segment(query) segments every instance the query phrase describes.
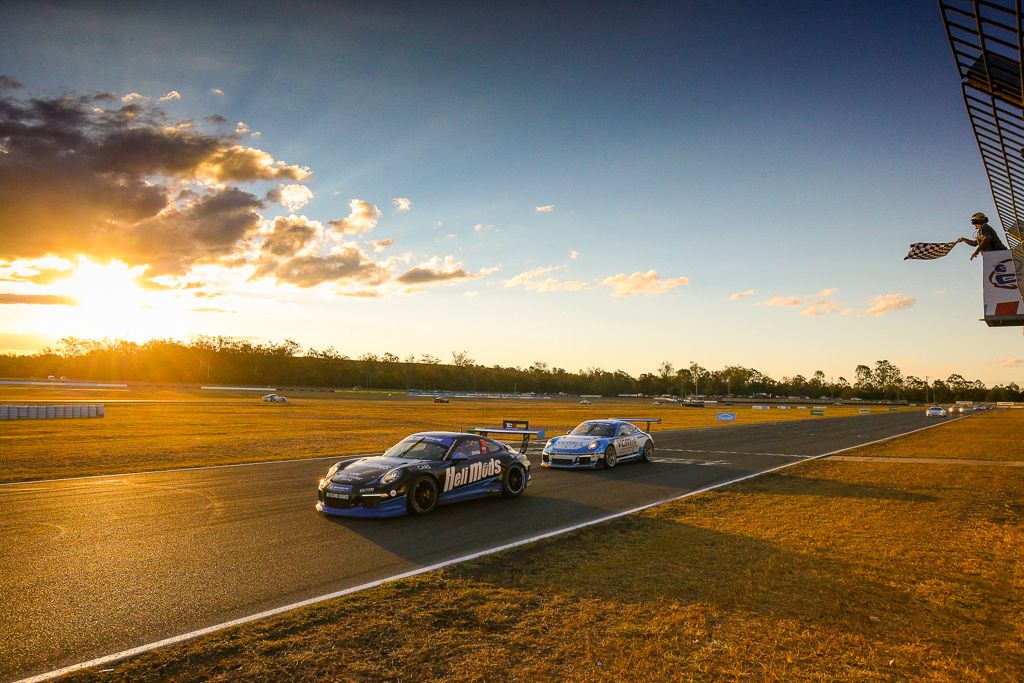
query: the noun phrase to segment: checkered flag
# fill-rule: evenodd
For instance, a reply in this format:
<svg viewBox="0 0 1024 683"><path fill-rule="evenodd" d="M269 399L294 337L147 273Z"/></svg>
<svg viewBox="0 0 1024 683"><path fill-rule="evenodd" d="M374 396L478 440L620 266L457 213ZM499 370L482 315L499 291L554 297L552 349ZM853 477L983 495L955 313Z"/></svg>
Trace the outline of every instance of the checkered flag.
<svg viewBox="0 0 1024 683"><path fill-rule="evenodd" d="M958 242L950 242L948 243L914 243L910 245L910 250L903 260L914 259L928 260L940 258L948 254Z"/></svg>

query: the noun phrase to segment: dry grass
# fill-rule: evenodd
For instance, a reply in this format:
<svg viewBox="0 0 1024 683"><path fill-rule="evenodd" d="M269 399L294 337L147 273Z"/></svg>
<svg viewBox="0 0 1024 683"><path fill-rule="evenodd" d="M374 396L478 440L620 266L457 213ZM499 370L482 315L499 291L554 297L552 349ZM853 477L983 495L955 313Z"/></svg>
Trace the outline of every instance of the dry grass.
<svg viewBox="0 0 1024 683"><path fill-rule="evenodd" d="M841 462L822 460L675 503L605 525L258 622L146 655L103 671L75 675L76 680L146 681L309 680L578 681L661 680L847 680L1018 681L1024 679L1024 533L1024 470L983 466ZM923 432L913 438L913 454L923 457L941 449L954 453L990 428L1011 429L1018 418L1003 412ZM872 453L907 452L906 438L871 447ZM1018 437L1004 445L1009 459L1024 460L1024 446Z"/></svg>
<svg viewBox="0 0 1024 683"><path fill-rule="evenodd" d="M76 391L57 388L33 389L0 387L0 404L18 403L31 396L57 404L70 398L106 404L105 419L6 421L0 424L0 482L284 459L349 455L382 450L411 432L427 430L459 430L475 426L497 426L503 418L530 419L531 425L552 434L563 433L584 419L633 414L660 416L665 421L658 429L690 428L716 425L716 408L694 409L668 405L654 406L647 401L603 400L587 406L568 401L521 401L455 400L449 404L433 404L429 399L394 396L299 395L288 405L263 404L257 396L240 397L196 392ZM722 408L737 412L737 424L808 418L807 410L759 411L740 405ZM828 408L827 416L857 415L855 407ZM116 400L164 401L148 403L117 403Z"/></svg>

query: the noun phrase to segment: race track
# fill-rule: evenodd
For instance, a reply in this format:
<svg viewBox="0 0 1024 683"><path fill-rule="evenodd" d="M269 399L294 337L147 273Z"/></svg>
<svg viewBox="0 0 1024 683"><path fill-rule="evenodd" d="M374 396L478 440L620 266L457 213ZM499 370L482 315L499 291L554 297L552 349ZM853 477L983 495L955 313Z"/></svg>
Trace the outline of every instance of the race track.
<svg viewBox="0 0 1024 683"><path fill-rule="evenodd" d="M324 517L313 510L316 483L332 461L324 459L18 484L0 486L0 634L0 680L33 675L521 539L803 459L944 422L915 413L885 414L655 433L657 462L625 464L609 471L552 471L539 468L539 449L531 449L534 481L524 496L516 500L486 499L442 507L428 517L385 520L346 520Z"/></svg>

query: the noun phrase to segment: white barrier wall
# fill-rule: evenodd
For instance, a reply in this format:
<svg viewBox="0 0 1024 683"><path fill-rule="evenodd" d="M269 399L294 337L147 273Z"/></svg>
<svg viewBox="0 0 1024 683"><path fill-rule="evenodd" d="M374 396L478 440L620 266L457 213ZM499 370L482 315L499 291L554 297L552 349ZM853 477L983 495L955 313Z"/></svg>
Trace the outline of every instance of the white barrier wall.
<svg viewBox="0 0 1024 683"><path fill-rule="evenodd" d="M0 420L29 419L101 418L105 416L105 409L103 405L92 404L86 405L77 404L75 405L62 405L58 406L48 405L17 406L11 405L0 405Z"/></svg>

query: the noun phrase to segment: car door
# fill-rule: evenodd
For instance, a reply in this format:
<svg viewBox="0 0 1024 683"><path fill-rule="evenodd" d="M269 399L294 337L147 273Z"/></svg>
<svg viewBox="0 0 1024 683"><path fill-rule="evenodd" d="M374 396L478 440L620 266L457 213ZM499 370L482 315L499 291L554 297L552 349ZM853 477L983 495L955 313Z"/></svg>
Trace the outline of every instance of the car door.
<svg viewBox="0 0 1024 683"><path fill-rule="evenodd" d="M453 446L448 456L448 466L445 471L442 494L451 494L474 484L482 479L482 461L484 457L480 438L464 437L457 440Z"/></svg>
<svg viewBox="0 0 1024 683"><path fill-rule="evenodd" d="M636 439L633 428L629 425L621 425L617 428L616 445L616 450L619 458L635 454L638 448Z"/></svg>

